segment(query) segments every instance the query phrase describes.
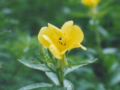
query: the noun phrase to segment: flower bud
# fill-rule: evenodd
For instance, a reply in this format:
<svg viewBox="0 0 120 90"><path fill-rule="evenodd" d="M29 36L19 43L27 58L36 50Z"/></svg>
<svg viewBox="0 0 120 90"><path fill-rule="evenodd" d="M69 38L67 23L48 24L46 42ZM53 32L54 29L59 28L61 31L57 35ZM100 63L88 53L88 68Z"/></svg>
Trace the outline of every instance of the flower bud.
<svg viewBox="0 0 120 90"><path fill-rule="evenodd" d="M40 53L40 55L45 56L45 51L43 46L40 42L38 45Z"/></svg>
<svg viewBox="0 0 120 90"><path fill-rule="evenodd" d="M90 6L94 6L98 4L100 0L81 0L81 2L85 5Z"/></svg>

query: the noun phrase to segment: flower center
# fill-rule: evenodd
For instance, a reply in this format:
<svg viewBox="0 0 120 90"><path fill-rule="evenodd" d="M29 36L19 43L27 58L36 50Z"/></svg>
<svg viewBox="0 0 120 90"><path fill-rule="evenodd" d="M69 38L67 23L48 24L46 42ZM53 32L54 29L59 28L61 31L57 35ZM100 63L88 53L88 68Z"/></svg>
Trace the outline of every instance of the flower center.
<svg viewBox="0 0 120 90"><path fill-rule="evenodd" d="M63 46L67 45L66 44L66 42L64 42L63 38L62 40L62 37L59 38L59 43Z"/></svg>

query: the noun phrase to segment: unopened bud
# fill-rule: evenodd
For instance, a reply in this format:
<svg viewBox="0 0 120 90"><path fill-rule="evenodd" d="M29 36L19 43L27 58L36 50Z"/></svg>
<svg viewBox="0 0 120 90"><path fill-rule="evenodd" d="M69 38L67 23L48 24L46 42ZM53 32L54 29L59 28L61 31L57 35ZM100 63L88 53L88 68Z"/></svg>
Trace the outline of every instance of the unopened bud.
<svg viewBox="0 0 120 90"><path fill-rule="evenodd" d="M43 56L45 55L45 51L43 46L40 42L38 45L40 53L40 55L44 55Z"/></svg>

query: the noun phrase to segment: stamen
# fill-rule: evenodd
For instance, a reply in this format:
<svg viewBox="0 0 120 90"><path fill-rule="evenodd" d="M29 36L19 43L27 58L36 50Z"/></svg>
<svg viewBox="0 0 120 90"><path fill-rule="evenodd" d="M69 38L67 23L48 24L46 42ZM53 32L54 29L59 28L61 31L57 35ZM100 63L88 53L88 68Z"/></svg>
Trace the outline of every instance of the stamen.
<svg viewBox="0 0 120 90"><path fill-rule="evenodd" d="M62 40L62 37L60 37L59 40Z"/></svg>
<svg viewBox="0 0 120 90"><path fill-rule="evenodd" d="M66 42L64 42L64 37L62 41L62 37L59 37L59 43L64 46L66 45ZM64 43L63 42L64 42Z"/></svg>
<svg viewBox="0 0 120 90"><path fill-rule="evenodd" d="M66 44L66 42L64 42L64 47Z"/></svg>

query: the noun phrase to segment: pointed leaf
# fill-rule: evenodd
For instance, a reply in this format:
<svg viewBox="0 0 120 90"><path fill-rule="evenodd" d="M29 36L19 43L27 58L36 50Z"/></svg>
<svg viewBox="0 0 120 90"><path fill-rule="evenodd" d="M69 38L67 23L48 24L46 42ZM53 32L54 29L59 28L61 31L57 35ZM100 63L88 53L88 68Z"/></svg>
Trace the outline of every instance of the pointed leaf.
<svg viewBox="0 0 120 90"><path fill-rule="evenodd" d="M70 81L66 80L64 80L64 87L67 87L67 90L74 90L74 86L73 85Z"/></svg>
<svg viewBox="0 0 120 90"><path fill-rule="evenodd" d="M5 35L3 34L7 34L11 32L11 30L9 31L5 31L0 33L0 36Z"/></svg>
<svg viewBox="0 0 120 90"><path fill-rule="evenodd" d="M47 49L48 56L52 59L53 59L53 56L49 49Z"/></svg>
<svg viewBox="0 0 120 90"><path fill-rule="evenodd" d="M60 86L53 86L51 90L59 90L60 88Z"/></svg>
<svg viewBox="0 0 120 90"><path fill-rule="evenodd" d="M51 72L45 72L45 73L49 78L52 82L53 80L53 82L55 85L59 85L59 82L57 77L56 74L55 74Z"/></svg>
<svg viewBox="0 0 120 90"><path fill-rule="evenodd" d="M107 47L109 48L104 48L102 52L105 54L113 54L117 53L118 49L117 51L117 48Z"/></svg>
<svg viewBox="0 0 120 90"><path fill-rule="evenodd" d="M17 90L29 90L37 88L43 88L48 87L49 88L53 86L53 85L45 83L35 83L37 84L32 84L21 88Z"/></svg>
<svg viewBox="0 0 120 90"><path fill-rule="evenodd" d="M47 63L47 65L55 71L56 69L55 65L52 63Z"/></svg>
<svg viewBox="0 0 120 90"><path fill-rule="evenodd" d="M67 88L66 87L54 86L53 86L51 90L67 90Z"/></svg>
<svg viewBox="0 0 120 90"><path fill-rule="evenodd" d="M77 62L74 63L74 61L72 64L68 64L72 67L71 68L67 68L64 74L65 77L68 73L69 73L79 68L80 67L81 67L90 63L92 63L96 61L97 59L98 61L97 57L96 59L87 60L85 61L75 63Z"/></svg>
<svg viewBox="0 0 120 90"><path fill-rule="evenodd" d="M102 27L103 26L98 26L97 29L103 36L107 36L108 34L107 30Z"/></svg>
<svg viewBox="0 0 120 90"><path fill-rule="evenodd" d="M31 68L44 71L48 72L52 71L48 68L47 68L45 64L42 64L38 62L31 61L25 60L19 60L21 59L17 60L26 66L30 67Z"/></svg>
<svg viewBox="0 0 120 90"><path fill-rule="evenodd" d="M119 83L120 83L120 72L119 72L115 74L112 78L109 83L110 86L114 86Z"/></svg>
<svg viewBox="0 0 120 90"><path fill-rule="evenodd" d="M39 55L37 55L38 58L45 62L52 62L54 61L50 58L49 58L48 54L46 57Z"/></svg>
<svg viewBox="0 0 120 90"><path fill-rule="evenodd" d="M105 68L106 66L106 68L108 72L112 70L111 69L114 64L116 56L113 54L112 55L108 55L104 56L105 59L102 64Z"/></svg>
<svg viewBox="0 0 120 90"><path fill-rule="evenodd" d="M58 90L69 90L65 87L63 87Z"/></svg>
<svg viewBox="0 0 120 90"><path fill-rule="evenodd" d="M108 13L112 10L112 7L109 7L105 9L100 11L98 15L97 16L101 18L102 17Z"/></svg>
<svg viewBox="0 0 120 90"><path fill-rule="evenodd" d="M83 65L72 66L71 68L67 68L65 71L64 76L65 76L71 72L79 68L80 67L84 66L85 65L87 64L81 64Z"/></svg>
<svg viewBox="0 0 120 90"><path fill-rule="evenodd" d="M69 64L70 66L74 66L79 65L92 63L96 61L97 60L99 59L97 58L93 59L92 59L79 62L70 62Z"/></svg>

